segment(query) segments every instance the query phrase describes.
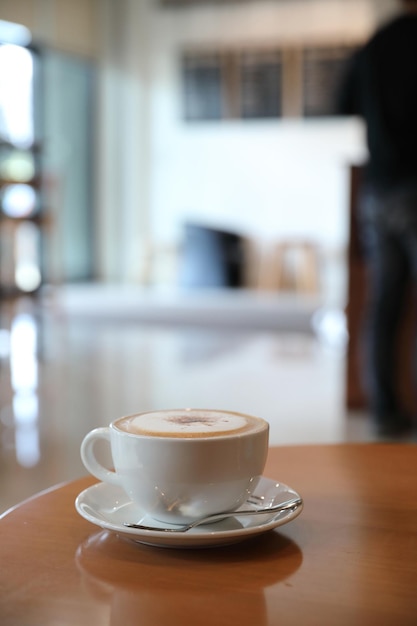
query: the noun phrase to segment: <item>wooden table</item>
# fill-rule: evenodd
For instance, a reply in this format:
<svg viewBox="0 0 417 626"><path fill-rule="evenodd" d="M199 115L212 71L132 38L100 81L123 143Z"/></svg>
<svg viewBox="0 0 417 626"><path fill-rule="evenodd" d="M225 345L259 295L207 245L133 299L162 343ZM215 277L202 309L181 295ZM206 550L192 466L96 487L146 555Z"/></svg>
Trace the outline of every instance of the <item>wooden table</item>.
<svg viewBox="0 0 417 626"><path fill-rule="evenodd" d="M232 546L199 550L166 549L134 544L91 524L79 516L73 507L76 495L94 481L89 477L57 487L24 502L4 515L0 521L0 625L5 626L163 626L167 625L254 626L278 625L357 626L417 625L417 446L401 444L360 444L271 448L265 475L292 486L305 498L305 508L296 520L270 532Z"/></svg>

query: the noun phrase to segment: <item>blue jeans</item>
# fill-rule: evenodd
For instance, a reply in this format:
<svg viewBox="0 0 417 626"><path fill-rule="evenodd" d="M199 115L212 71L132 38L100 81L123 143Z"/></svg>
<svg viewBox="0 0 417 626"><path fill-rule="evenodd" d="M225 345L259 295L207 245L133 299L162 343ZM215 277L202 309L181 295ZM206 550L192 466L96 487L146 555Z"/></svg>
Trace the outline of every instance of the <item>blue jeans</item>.
<svg viewBox="0 0 417 626"><path fill-rule="evenodd" d="M359 217L360 233L369 274L368 279L368 297L366 321L364 331L364 381L371 411L377 420L393 419L403 413L397 387L398 335L410 284L417 285L417 183L406 184L388 192L383 192L369 187L364 189L359 205ZM413 365L417 365L417 348ZM413 373L415 379L417 369Z"/></svg>

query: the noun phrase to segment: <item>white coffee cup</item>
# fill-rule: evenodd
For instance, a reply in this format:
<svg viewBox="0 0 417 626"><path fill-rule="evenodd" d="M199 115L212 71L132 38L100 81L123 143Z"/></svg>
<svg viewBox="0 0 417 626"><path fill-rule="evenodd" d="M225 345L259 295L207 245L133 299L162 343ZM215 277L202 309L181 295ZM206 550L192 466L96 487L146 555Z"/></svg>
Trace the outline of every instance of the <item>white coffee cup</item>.
<svg viewBox="0 0 417 626"><path fill-rule="evenodd" d="M204 515L236 509L250 496L263 472L268 451L269 433L269 424L261 418L230 411L198 409L177 409L140 413L119 418L106 427L95 429L86 435L81 445L82 461L89 472L100 480L123 488L131 500L139 506L140 510L158 520L171 523L185 523ZM95 456L95 443L101 439L110 443L114 470L104 467Z"/></svg>

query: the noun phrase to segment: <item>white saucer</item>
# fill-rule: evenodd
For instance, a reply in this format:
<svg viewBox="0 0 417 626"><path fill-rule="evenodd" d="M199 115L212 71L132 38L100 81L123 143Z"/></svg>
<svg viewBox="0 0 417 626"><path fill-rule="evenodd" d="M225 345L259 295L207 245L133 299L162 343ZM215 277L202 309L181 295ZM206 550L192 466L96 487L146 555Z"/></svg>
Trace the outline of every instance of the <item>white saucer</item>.
<svg viewBox="0 0 417 626"><path fill-rule="evenodd" d="M271 514L262 514L255 516L239 516L239 510L236 511L236 515L218 522L199 526L185 533L179 532L162 533L158 531L133 529L124 526L124 522L166 527L170 525L158 522L149 516L144 515L138 506L132 502L121 488L104 483L98 483L81 492L76 499L75 506L79 514L87 520L102 528L114 531L134 541L160 547L187 548L208 547L231 544L265 532L292 521L302 512L303 504L294 509ZM264 498L273 505L300 496L295 490L281 483L262 477L253 495ZM241 509L255 508L249 503L245 503Z"/></svg>

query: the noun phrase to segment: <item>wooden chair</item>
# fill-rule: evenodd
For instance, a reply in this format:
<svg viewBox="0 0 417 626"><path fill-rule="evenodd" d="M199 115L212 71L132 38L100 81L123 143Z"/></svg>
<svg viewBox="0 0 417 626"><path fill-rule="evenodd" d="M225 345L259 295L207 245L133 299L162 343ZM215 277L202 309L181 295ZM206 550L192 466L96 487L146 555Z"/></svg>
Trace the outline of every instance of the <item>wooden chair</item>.
<svg viewBox="0 0 417 626"><path fill-rule="evenodd" d="M272 247L269 252L265 254L261 265L259 281L261 288L276 291L287 291L306 294L316 294L319 289L319 256L317 247L313 242L294 239L279 242Z"/></svg>

